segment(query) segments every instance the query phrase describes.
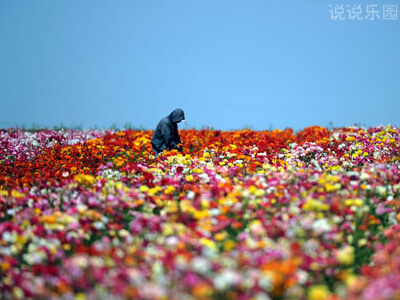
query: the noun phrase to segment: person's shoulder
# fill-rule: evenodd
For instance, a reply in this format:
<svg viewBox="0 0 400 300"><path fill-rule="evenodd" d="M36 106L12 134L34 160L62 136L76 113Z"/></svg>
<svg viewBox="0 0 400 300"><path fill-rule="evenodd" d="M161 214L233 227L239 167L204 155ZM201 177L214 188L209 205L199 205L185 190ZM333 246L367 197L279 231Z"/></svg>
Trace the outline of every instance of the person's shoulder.
<svg viewBox="0 0 400 300"><path fill-rule="evenodd" d="M169 118L167 117L165 117L160 120L160 124L169 124L170 122Z"/></svg>

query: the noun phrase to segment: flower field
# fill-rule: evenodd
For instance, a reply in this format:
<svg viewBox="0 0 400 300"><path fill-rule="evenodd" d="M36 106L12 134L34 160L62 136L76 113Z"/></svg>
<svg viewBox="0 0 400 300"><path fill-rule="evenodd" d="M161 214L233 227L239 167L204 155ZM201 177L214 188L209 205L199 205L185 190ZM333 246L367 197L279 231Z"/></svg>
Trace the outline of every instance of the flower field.
<svg viewBox="0 0 400 300"><path fill-rule="evenodd" d="M167 151L155 159L151 151L151 131L49 130L30 132L14 129L0 130L0 299L87 299L191 300L346 299L400 299L400 128L381 126L373 128L348 127L329 130L322 127L309 127L297 133L290 129L267 131L242 131L184 130L180 132L185 152Z"/></svg>

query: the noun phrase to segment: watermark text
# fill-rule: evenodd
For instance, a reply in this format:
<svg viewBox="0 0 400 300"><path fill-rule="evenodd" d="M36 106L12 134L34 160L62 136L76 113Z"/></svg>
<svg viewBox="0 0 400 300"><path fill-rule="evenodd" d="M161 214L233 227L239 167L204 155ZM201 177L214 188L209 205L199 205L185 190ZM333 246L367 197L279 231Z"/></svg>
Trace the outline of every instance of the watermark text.
<svg viewBox="0 0 400 300"><path fill-rule="evenodd" d="M350 5L340 4L333 5L331 4L329 9L331 20L370 20L370 21L382 19L383 20L397 20L397 5L384 5L372 4L364 6L361 6L361 4Z"/></svg>

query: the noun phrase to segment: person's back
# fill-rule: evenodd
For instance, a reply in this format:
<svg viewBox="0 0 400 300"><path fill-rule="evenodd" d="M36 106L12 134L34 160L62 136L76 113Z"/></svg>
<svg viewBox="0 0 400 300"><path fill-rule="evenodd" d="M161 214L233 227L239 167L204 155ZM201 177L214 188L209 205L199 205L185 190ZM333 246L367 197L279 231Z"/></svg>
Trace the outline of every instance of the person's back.
<svg viewBox="0 0 400 300"><path fill-rule="evenodd" d="M168 116L163 118L158 124L155 130L151 140L153 151L157 154L165 150L170 150L174 149L183 150L177 145L181 143L179 135L177 125L180 121L185 120L184 113L182 109L176 109L171 112Z"/></svg>

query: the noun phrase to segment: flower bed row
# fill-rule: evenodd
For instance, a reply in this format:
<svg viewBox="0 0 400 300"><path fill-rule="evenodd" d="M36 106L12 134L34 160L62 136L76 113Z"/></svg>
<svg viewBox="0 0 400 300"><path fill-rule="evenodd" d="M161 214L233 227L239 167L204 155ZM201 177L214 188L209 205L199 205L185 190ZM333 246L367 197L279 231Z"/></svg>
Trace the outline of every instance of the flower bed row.
<svg viewBox="0 0 400 300"><path fill-rule="evenodd" d="M331 131L320 127L312 127L295 134L291 129L259 132L247 130L229 132L188 130L180 132L186 151L182 154L171 150L155 159L151 152L151 131L87 132L95 138L75 143L67 141L51 145L46 142L34 155L2 159L0 166L0 293L3 299L309 299L400 299L399 262L400 181L399 164L400 129L393 127L360 128L356 127L338 128Z"/></svg>

